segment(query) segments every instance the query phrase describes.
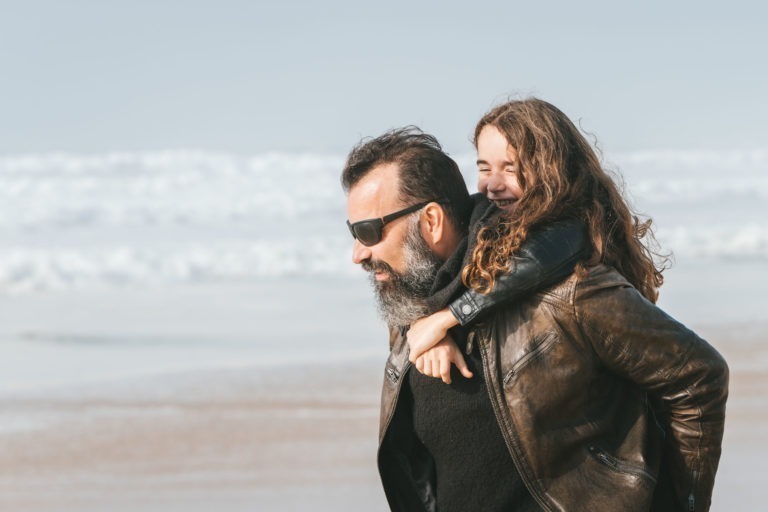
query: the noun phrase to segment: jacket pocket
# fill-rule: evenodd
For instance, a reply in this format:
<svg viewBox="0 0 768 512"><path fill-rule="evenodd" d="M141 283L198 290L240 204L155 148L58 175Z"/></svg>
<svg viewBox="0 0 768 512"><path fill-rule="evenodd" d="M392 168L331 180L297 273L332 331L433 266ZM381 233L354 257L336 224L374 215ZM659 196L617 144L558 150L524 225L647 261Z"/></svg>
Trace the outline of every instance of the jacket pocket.
<svg viewBox="0 0 768 512"><path fill-rule="evenodd" d="M618 473L633 476L647 478L654 486L657 482L656 477L637 464L628 462L617 458L604 450L596 446L590 445L587 450L593 458L604 466Z"/></svg>
<svg viewBox="0 0 768 512"><path fill-rule="evenodd" d="M536 338L531 344L531 349L518 359L507 372L504 377L503 381L505 385L509 384L524 367L539 358L554 346L557 340L557 333L550 331Z"/></svg>

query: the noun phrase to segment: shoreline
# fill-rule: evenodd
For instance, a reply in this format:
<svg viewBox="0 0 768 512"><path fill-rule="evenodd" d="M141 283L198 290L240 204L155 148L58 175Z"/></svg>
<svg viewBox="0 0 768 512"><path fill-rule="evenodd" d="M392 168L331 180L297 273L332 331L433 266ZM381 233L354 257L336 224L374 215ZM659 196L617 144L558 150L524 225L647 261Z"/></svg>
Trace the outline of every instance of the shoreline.
<svg viewBox="0 0 768 512"><path fill-rule="evenodd" d="M115 381L105 385L80 385L0 394L0 416L5 426L20 421L16 429L0 430L0 510L87 512L101 510L192 511L213 509L289 511L293 510L354 511L364 502L366 511L388 510L375 466L380 388L386 351L382 340L381 357L333 363L290 364L268 367L237 367L201 369ZM708 327L697 331L723 353L732 371L723 452L711 510L739 510L757 499L768 499L768 491L762 484L768 477L762 463L768 434L768 346L764 343L768 330L758 325Z"/></svg>

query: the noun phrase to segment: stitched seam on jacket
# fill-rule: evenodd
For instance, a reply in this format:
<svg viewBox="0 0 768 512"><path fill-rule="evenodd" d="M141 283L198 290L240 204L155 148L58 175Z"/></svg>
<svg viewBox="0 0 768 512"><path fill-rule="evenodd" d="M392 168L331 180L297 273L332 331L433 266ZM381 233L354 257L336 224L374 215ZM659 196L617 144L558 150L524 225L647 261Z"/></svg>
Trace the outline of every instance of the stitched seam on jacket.
<svg viewBox="0 0 768 512"><path fill-rule="evenodd" d="M697 420L696 425L696 442L694 459L691 463L690 468L693 474L688 475L691 479L691 491L695 493L694 485L696 484L695 479L696 468L700 465L701 457L701 444L703 437L703 432L701 422ZM690 359L690 352L694 351L693 347L688 347L680 365L679 365L671 378L677 378L683 369ZM701 405L696 405L695 410L698 418L702 417ZM691 387L687 386L685 390L689 397L693 395Z"/></svg>

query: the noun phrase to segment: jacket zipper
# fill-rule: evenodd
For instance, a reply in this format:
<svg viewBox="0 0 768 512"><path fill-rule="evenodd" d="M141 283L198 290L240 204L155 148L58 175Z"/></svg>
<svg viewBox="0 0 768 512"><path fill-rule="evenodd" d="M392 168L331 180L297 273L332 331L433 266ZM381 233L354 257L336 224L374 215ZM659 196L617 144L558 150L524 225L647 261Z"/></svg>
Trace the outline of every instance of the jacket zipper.
<svg viewBox="0 0 768 512"><path fill-rule="evenodd" d="M618 459L601 449L591 444L588 448L589 452L599 461L605 465L611 468L615 471L632 475L645 476L655 484L657 480L653 475L642 469L626 463Z"/></svg>
<svg viewBox="0 0 768 512"><path fill-rule="evenodd" d="M533 359L539 356L551 346L553 345L556 340L555 334L550 332L544 338L535 348L526 354L519 360L515 364L507 373L504 377L503 382L506 386L515 375Z"/></svg>
<svg viewBox="0 0 768 512"><path fill-rule="evenodd" d="M538 490L533 487L526 473L524 472L520 462L515 456L517 452L514 448L514 444L507 429L503 428L506 424L502 417L500 400L491 389L490 383L491 373L487 363L487 342L481 337L479 345L486 385L497 422L512 459L517 471L534 500L547 512L551 512L551 509L540 494Z"/></svg>
<svg viewBox="0 0 768 512"><path fill-rule="evenodd" d="M388 377L396 386L395 395L391 411L387 417L386 422L382 431L384 434L379 444L379 451L381 448L381 443L383 440L385 435L389 428L392 419L396 410L400 395L400 390L402 386L402 382L400 379L400 375L395 368L389 368L386 373ZM408 359L402 369L402 374L406 373L411 364Z"/></svg>
<svg viewBox="0 0 768 512"><path fill-rule="evenodd" d="M698 472L694 470L692 474L692 486L688 498L688 512L695 512L695 489L697 484L698 476Z"/></svg>

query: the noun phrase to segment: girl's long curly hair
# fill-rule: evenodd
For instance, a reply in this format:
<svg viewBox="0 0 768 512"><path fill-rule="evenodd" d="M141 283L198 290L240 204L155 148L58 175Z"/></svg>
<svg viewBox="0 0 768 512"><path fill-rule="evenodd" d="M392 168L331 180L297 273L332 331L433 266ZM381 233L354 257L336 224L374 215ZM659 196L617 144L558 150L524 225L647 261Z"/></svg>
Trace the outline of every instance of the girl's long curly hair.
<svg viewBox="0 0 768 512"><path fill-rule="evenodd" d="M495 107L478 122L474 135L475 147L482 129L489 125L497 128L516 151L519 159L518 175L523 191L512 215L501 215L478 231L477 242L470 264L463 269L462 278L466 286L482 292L490 291L497 275L509 271L510 260L532 229L563 218L577 218L586 226L591 244L591 257L577 266L577 272L584 274L588 266L603 263L614 267L651 302L655 302L663 279L662 272L670 258L657 252L658 245L653 234L651 219L642 220L629 206L616 183L601 165L600 159L587 140L565 114L548 102L534 98L523 100L514 100Z"/></svg>

